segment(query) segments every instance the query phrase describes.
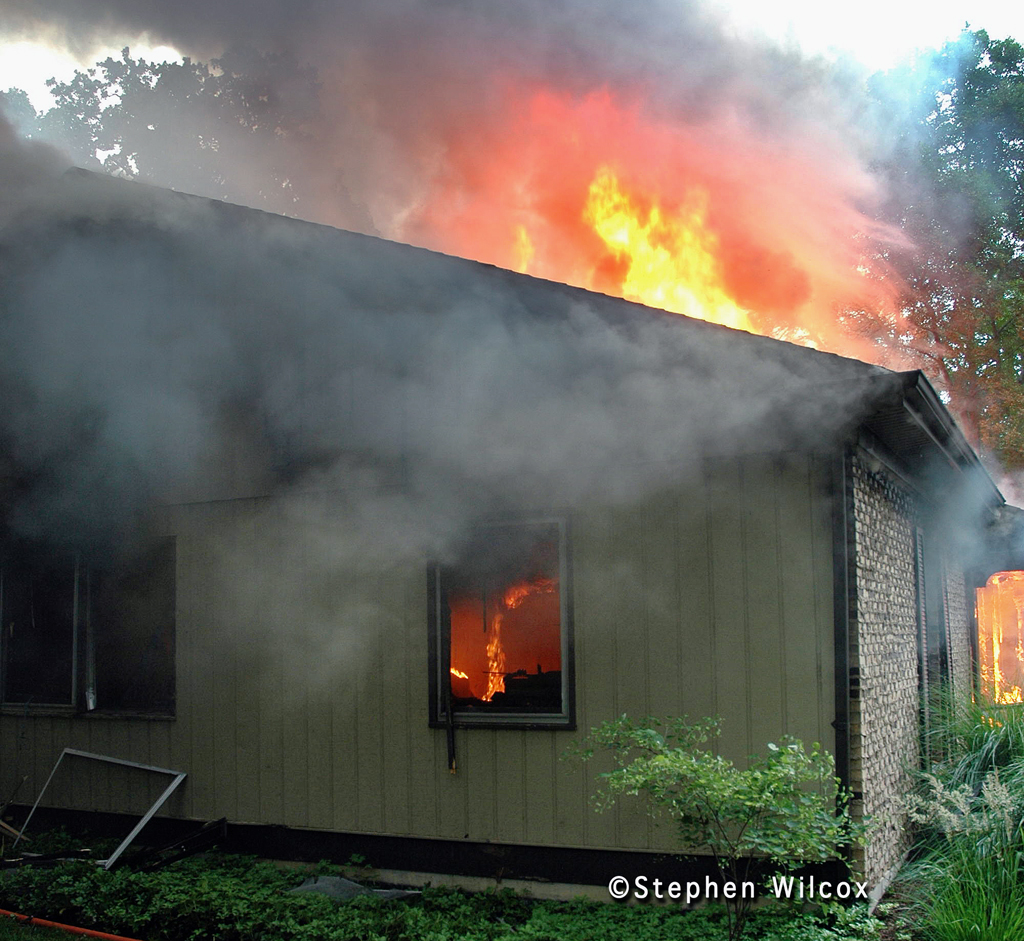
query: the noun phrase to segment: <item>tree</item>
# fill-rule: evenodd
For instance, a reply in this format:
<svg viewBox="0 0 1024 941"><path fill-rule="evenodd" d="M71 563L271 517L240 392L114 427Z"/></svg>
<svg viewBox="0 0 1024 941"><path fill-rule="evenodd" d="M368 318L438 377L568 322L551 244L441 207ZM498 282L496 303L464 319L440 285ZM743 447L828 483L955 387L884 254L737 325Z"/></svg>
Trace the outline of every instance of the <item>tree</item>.
<svg viewBox="0 0 1024 941"><path fill-rule="evenodd" d="M895 89L911 101L917 120L891 130L898 143L885 168L892 196L888 215L908 237L909 246L888 251L881 260L897 274L905 287L900 316L890 323L889 343L909 345L924 361L925 369L947 393L969 436L996 455L1004 467L1024 469L1024 141L1024 47L1011 39L992 41L984 31L965 31L957 42L947 45L935 60L914 70L877 77L873 86L878 99L891 105Z"/></svg>
<svg viewBox="0 0 1024 941"><path fill-rule="evenodd" d="M24 94L12 88L7 97L18 109L17 123L22 132L60 145L80 165L141 181L293 215L311 216L316 184L303 153L311 146L321 119L317 72L287 56L261 53L249 48L234 49L206 64L186 58L181 62L152 63L132 57L125 47L120 59L109 58L66 82L48 81L56 105L30 122L24 113Z"/></svg>

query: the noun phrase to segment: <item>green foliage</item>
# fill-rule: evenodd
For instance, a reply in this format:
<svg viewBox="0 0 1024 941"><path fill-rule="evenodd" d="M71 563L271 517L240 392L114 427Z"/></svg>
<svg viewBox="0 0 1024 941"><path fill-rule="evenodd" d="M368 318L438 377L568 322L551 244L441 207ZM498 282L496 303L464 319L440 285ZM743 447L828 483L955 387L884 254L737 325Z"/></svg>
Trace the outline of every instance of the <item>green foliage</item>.
<svg viewBox="0 0 1024 941"><path fill-rule="evenodd" d="M932 58L920 57L913 66L875 77L874 89L882 111L893 115L884 133L895 144L885 167L891 202L886 215L908 236L904 245L892 245L880 259L905 287L901 318L872 321L864 330L888 330L888 344L912 349L924 359L926 371L952 394L954 407L970 436L977 435L1008 467L1024 467L1024 192L1019 175L1024 150L1024 48L1012 39L993 40L983 31L966 31ZM905 102L905 110L893 106L895 101Z"/></svg>
<svg viewBox="0 0 1024 941"><path fill-rule="evenodd" d="M912 901L918 922L927 928L927 937L936 941L1017 939L1024 937L1024 706L955 701L948 696L938 702L929 742L934 758L929 772L919 775L919 787L909 801L909 818L919 826L918 858L901 873L902 888Z"/></svg>
<svg viewBox="0 0 1024 941"><path fill-rule="evenodd" d="M190 859L154 873L136 873L124 868L110 873L89 864L70 864L54 869L26 867L0 873L0 907L32 912L49 919L155 941L252 941L263 938L288 941L607 941L715 941L726 937L726 916L719 907L685 912L674 906L627 906L589 902L539 902L519 897L507 891L472 894L450 889L426 889L418 903L387 902L365 895L341 904L316 894L289 895L283 891L302 880L304 874L244 858L216 855L206 859ZM852 941L877 937L878 923L859 908L811 913L780 906L756 911L750 918L748 936L755 941ZM30 940L29 929L14 928ZM9 940L0 930L0 941Z"/></svg>
<svg viewBox="0 0 1024 941"><path fill-rule="evenodd" d="M933 772L951 786L966 785L976 791L992 770L999 770L1003 783L1012 787L1024 763L1024 704L995 704L978 698L969 701L940 692L932 712L932 718L928 747L933 759Z"/></svg>
<svg viewBox="0 0 1024 941"><path fill-rule="evenodd" d="M902 877L912 888L922 925L927 927L927 937L935 941L961 941L966 938L981 941L1007 941L1024 937L1024 846L1018 826L1010 835L1004 835L998 829L981 836L976 833L959 833L934 846L927 856L907 869Z"/></svg>
<svg viewBox="0 0 1024 941"><path fill-rule="evenodd" d="M598 808L605 808L623 795L644 796L653 815L670 817L685 848L710 850L723 877L738 882L746 879L751 857L768 860L781 870L791 870L804 863L826 861L839 855L844 846L860 838L863 832L849 817L846 794L840 791L833 758L816 744L808 751L801 742L788 736L767 746L766 755L751 757L745 770L711 750L710 742L720 733L718 720L710 717L691 724L685 717L665 723L650 717L637 722L625 715L598 726L571 752L587 761L599 751L611 752L616 768L599 776ZM750 900L737 899L730 905L730 939L741 936Z"/></svg>
<svg viewBox="0 0 1024 941"><path fill-rule="evenodd" d="M36 116L23 92L12 88L5 95L8 110L21 134L58 144L78 165L188 192L290 214L316 215L318 188L323 183L303 155L314 133L324 125L316 71L291 57L238 47L207 63L185 58L183 62L158 63L132 57L128 48L63 82L49 80L54 107Z"/></svg>

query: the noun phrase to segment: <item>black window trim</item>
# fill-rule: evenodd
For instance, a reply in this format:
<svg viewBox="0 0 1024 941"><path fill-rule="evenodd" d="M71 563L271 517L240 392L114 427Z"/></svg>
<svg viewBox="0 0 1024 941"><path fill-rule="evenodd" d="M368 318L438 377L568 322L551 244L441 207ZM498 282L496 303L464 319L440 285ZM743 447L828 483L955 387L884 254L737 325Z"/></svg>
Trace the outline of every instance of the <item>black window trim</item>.
<svg viewBox="0 0 1024 941"><path fill-rule="evenodd" d="M444 699L449 687L439 681L450 669L447 632L443 631L442 596L442 565L434 561L428 567L428 683L430 728L467 728L533 730L576 730L575 652L574 631L572 565L570 519L564 512L483 519L473 525L478 529L504 526L554 524L559 527L559 587L561 616L562 694L563 711L559 714L533 713L503 713L472 714L453 712L450 723Z"/></svg>
<svg viewBox="0 0 1024 941"><path fill-rule="evenodd" d="M13 553L10 547L4 547L0 554L0 715L27 715L100 718L132 718L166 720L175 718L177 711L176 694L169 711L165 709L146 710L128 707L105 706L97 702L96 651L97 636L92 620L92 590L93 572L84 553L78 548L49 549L50 553L66 553L73 558L73 602L71 648L71 694L69 702L8 701L8 652L5 633L2 628L6 559ZM177 580L177 535L164 535L174 546L175 584ZM177 624L177 604L175 596L175 635ZM176 662L173 666L177 691ZM176 659L176 650L170 655Z"/></svg>

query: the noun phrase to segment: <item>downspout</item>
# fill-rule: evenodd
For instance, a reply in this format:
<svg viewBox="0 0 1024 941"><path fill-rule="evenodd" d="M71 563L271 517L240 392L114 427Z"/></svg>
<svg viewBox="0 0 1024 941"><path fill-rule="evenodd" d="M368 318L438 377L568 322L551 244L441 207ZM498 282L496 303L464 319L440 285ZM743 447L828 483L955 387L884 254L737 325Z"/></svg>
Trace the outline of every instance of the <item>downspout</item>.
<svg viewBox="0 0 1024 941"><path fill-rule="evenodd" d="M835 717L832 725L835 732L835 765L841 788L849 792L851 788L850 735L851 670L850 661L851 570L855 559L854 533L852 529L853 513L853 493L850 469L851 449L847 443L832 464L833 603L834 611L834 663ZM849 861L849 847L846 854Z"/></svg>

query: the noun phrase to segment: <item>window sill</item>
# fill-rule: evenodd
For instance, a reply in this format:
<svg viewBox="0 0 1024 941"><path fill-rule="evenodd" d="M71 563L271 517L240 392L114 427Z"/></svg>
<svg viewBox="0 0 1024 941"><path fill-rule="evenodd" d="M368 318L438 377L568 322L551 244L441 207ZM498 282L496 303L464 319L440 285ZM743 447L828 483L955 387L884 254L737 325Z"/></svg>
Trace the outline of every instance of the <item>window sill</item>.
<svg viewBox="0 0 1024 941"><path fill-rule="evenodd" d="M69 705L20 703L5 703L0 706L0 715L9 715L22 716L29 715L36 716L73 717L79 713L75 707Z"/></svg>
<svg viewBox="0 0 1024 941"><path fill-rule="evenodd" d="M452 726L457 729L503 729L513 731L532 731L537 730L560 731L576 731L575 719L563 715L553 716L531 715L514 716L456 715L453 719ZM431 728L438 729L448 728L444 717L429 722Z"/></svg>
<svg viewBox="0 0 1024 941"><path fill-rule="evenodd" d="M0 716L14 716L23 717L88 719L93 720L111 720L138 719L154 721L175 721L176 715L166 713L147 713L131 711L110 711L112 710L86 712L70 706L39 704L27 704L5 703L0 706Z"/></svg>

